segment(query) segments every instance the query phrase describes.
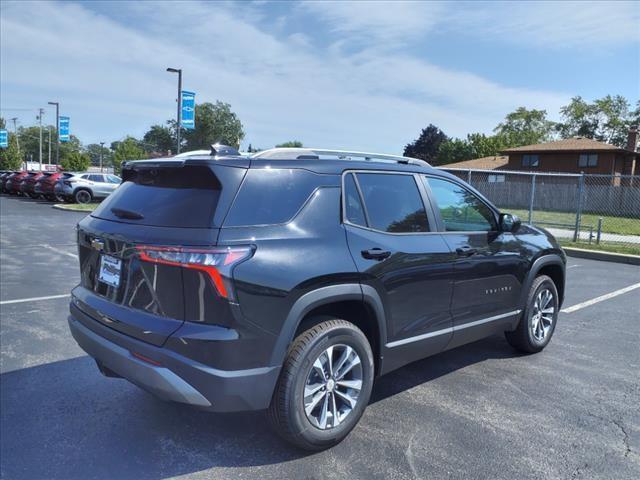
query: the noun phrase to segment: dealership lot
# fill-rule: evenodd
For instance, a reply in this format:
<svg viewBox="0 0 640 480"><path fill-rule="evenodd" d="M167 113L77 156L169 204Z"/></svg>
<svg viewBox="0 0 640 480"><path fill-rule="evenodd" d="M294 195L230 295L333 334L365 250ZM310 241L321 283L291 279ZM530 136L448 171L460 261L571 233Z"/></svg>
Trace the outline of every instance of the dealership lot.
<svg viewBox="0 0 640 480"><path fill-rule="evenodd" d="M343 443L326 452L311 454L296 451L270 433L261 413L215 415L179 405L164 403L123 380L102 378L92 361L74 344L66 325L68 293L78 280L74 225L85 214L55 210L42 201L4 197L0 201L0 326L1 356L0 477L8 479L171 478L483 478L640 478L640 288L561 314L555 336L545 352L530 357L517 354L498 336L426 359L377 380L372 402L357 428ZM640 283L640 267L570 258L565 309Z"/></svg>

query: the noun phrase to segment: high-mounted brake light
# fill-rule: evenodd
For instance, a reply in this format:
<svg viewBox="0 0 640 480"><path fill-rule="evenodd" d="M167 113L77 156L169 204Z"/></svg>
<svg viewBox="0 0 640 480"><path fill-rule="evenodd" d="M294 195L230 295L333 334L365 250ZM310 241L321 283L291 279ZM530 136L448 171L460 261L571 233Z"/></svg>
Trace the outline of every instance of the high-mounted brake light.
<svg viewBox="0 0 640 480"><path fill-rule="evenodd" d="M211 279L218 293L221 297L233 300L231 290L227 285L227 281L231 276L231 270L233 266L250 257L253 253L253 248L249 246L238 246L222 248L185 247L163 246L152 246L142 245L136 247L141 261L181 267L206 272Z"/></svg>

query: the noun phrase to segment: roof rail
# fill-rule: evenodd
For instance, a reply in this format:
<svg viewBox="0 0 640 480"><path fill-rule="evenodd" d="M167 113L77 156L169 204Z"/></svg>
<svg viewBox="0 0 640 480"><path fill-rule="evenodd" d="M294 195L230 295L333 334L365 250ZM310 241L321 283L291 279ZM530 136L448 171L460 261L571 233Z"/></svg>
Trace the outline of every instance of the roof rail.
<svg viewBox="0 0 640 480"><path fill-rule="evenodd" d="M340 160L349 160L370 161L374 160L416 165L421 166L430 166L430 164L424 160L408 157L377 153L355 151L326 149L320 148L275 148L259 152L253 155L252 158L258 158L280 160L311 159L319 159L329 157L334 157Z"/></svg>

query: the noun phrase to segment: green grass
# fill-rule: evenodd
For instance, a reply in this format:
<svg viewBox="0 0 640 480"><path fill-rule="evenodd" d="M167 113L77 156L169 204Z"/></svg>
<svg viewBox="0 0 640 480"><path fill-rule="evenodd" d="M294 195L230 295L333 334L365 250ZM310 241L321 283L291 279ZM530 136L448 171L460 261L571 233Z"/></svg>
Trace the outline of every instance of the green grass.
<svg viewBox="0 0 640 480"><path fill-rule="evenodd" d="M605 252L627 254L636 255L640 255L640 245L637 246L625 245L607 242L602 242L598 244L593 243L591 244L579 242L573 242L563 239L558 239L559 243L564 247L571 247L589 250L603 251Z"/></svg>
<svg viewBox="0 0 640 480"><path fill-rule="evenodd" d="M585 226L592 225L594 232L597 230L598 219L602 217L602 232L615 234L630 235L640 235L640 219L636 218L632 218L592 214L582 214L581 224L583 231ZM545 222L571 225L575 225L576 216L575 213L547 211L534 210L533 215L533 223ZM528 221L528 210L510 209L507 208L503 211L518 215L524 223Z"/></svg>
<svg viewBox="0 0 640 480"><path fill-rule="evenodd" d="M100 203L90 203L88 204L57 204L56 206L62 209L74 211L81 211L92 212Z"/></svg>

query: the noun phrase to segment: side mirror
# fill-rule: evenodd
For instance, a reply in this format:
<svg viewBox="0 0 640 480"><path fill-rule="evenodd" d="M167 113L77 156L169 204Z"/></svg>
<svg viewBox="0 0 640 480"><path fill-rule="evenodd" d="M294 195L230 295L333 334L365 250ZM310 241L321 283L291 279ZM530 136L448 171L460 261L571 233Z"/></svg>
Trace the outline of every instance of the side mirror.
<svg viewBox="0 0 640 480"><path fill-rule="evenodd" d="M519 229L521 225L521 221L519 217L515 215L507 213L500 213L500 230L504 232L515 232Z"/></svg>

